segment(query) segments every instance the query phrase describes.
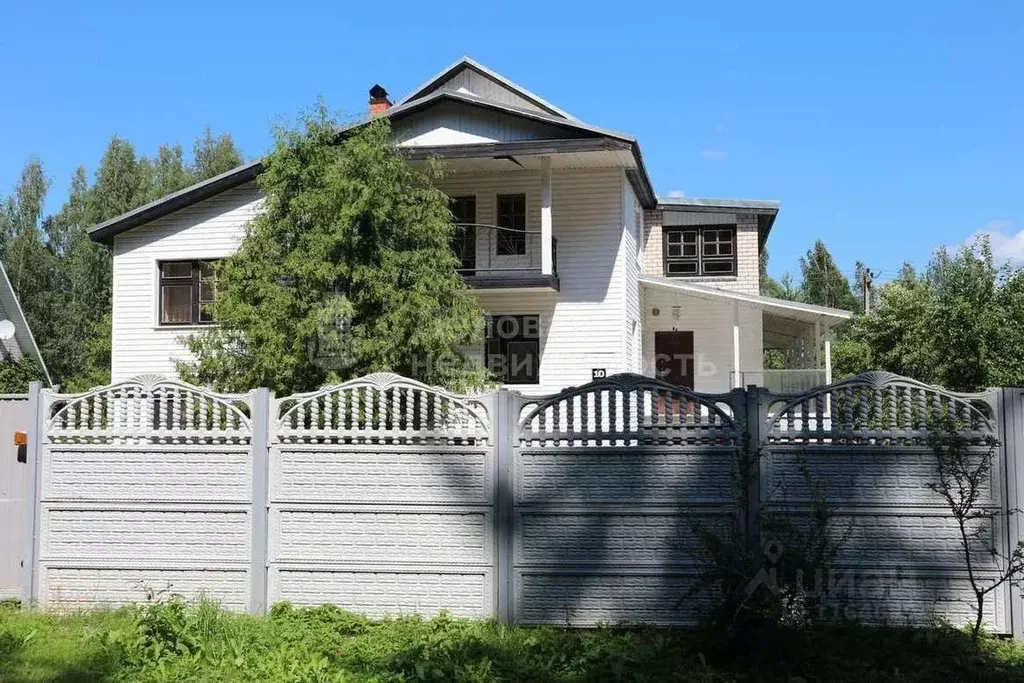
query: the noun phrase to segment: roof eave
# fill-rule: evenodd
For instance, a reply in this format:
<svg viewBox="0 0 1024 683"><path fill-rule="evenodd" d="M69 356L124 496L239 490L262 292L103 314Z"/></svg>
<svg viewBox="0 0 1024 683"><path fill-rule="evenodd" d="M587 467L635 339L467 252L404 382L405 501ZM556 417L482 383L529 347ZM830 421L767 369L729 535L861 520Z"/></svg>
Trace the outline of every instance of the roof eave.
<svg viewBox="0 0 1024 683"><path fill-rule="evenodd" d="M640 275L640 282L650 285L691 294L695 296L704 296L737 301L754 305L790 310L813 316L818 316L825 322L837 325L853 318L853 313L850 311L774 298L761 295L753 295L712 286L703 286L692 283L682 282L676 282L650 275Z"/></svg>
<svg viewBox="0 0 1024 683"><path fill-rule="evenodd" d="M677 198L657 198L658 208L664 211L709 212L723 212L752 213L758 215L759 241L759 247L763 248L780 209L780 202L775 200L727 199L695 198L686 197Z"/></svg>
<svg viewBox="0 0 1024 683"><path fill-rule="evenodd" d="M0 263L0 274L2 274L2 282L0 286L3 286L13 305L13 310L7 310L6 313L13 318L18 344L23 355L28 355L36 361L43 373L47 387L52 386L52 380L23 310L17 295L2 263Z"/></svg>
<svg viewBox="0 0 1024 683"><path fill-rule="evenodd" d="M240 166L221 174L195 184L89 228L88 235L92 241L110 245L116 235L167 215L255 179L263 169L263 160L257 160Z"/></svg>

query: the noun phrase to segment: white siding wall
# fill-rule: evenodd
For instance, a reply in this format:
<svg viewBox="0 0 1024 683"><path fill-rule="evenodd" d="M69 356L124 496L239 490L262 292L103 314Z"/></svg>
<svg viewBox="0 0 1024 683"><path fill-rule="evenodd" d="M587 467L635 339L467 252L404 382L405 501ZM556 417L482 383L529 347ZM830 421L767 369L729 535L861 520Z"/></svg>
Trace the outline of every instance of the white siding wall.
<svg viewBox="0 0 1024 683"><path fill-rule="evenodd" d="M622 219L624 227L621 240L619 257L625 277L623 303L624 371L639 373L641 369L641 352L640 287L638 278L642 267L641 233L642 225L642 215L639 202L628 180L623 173L621 182L622 188Z"/></svg>
<svg viewBox="0 0 1024 683"><path fill-rule="evenodd" d="M581 170L566 169L553 171L552 186L553 235L558 241L557 267L560 283L560 292L516 291L479 291L482 306L491 314L539 314L541 329L541 349L540 384L515 386L524 393L548 393L590 381L592 368L605 368L609 374L626 371L624 311L627 287L627 251L632 249L631 260L636 261L635 244L623 237L623 173L621 169ZM525 172L452 176L441 187L451 196L476 195L478 223L491 224L495 222L495 198L498 193L526 192L528 231L540 230L540 174Z"/></svg>
<svg viewBox="0 0 1024 683"><path fill-rule="evenodd" d="M642 292L642 303L644 314L643 345L643 374L655 376L655 331L694 331L695 375L694 390L704 392L726 392L732 387L730 374L733 370L733 306L731 302L719 302L645 287ZM742 372L760 372L763 368L763 345L762 314L760 309L747 307L740 304L740 367ZM675 319L673 307L679 307L679 320ZM653 316L653 308L659 309L659 316Z"/></svg>
<svg viewBox="0 0 1024 683"><path fill-rule="evenodd" d="M393 129L393 139L401 146L423 146L484 143L502 141L515 141L575 137L573 133L564 129L538 122L445 102L395 123Z"/></svg>
<svg viewBox="0 0 1024 683"><path fill-rule="evenodd" d="M624 195L635 201L620 169L578 170L565 169L553 172L553 232L558 241L557 267L562 289L556 293L525 289L512 292L480 291L483 307L493 314L539 314L541 323L542 360L539 385L516 387L528 393L549 392L590 381L592 368L604 368L610 374L639 368L638 350L627 351L626 310L639 317L636 246L623 209ZM249 184L116 237L114 247L113 377L115 381L146 373L174 374L174 359L188 357L179 339L192 329L158 327L157 265L160 260L221 258L233 252L243 237L246 223L257 213L261 202L258 188ZM527 229L540 230L540 174L527 172L451 176L441 187L451 195L476 195L478 223L495 223L496 194L524 192L527 197Z"/></svg>
<svg viewBox="0 0 1024 683"><path fill-rule="evenodd" d="M249 184L225 192L217 196L117 236L113 246L112 381L117 381L147 373L175 374L174 359L188 356L179 339L196 328L158 326L158 262L165 260L222 258L235 251L244 234L246 224L256 213L261 203L259 190L255 185Z"/></svg>

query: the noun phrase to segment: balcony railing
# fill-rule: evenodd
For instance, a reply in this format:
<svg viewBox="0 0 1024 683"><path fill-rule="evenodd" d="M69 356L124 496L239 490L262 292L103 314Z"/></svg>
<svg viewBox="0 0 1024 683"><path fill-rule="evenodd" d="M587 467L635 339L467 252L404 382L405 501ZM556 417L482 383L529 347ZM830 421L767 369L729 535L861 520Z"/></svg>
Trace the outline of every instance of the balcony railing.
<svg viewBox="0 0 1024 683"><path fill-rule="evenodd" d="M517 287L537 287L558 288L557 267L557 240L552 237L552 273L544 274L542 266L543 253L542 233L534 231L521 231L492 225L457 223L452 243L453 249L460 262L459 273L473 286L484 288Z"/></svg>
<svg viewBox="0 0 1024 683"><path fill-rule="evenodd" d="M826 371L822 369L776 369L774 370L750 371L740 371L740 381L739 386L744 387L754 385L766 388L776 393L802 393L826 384ZM735 379L735 373L730 371L730 380Z"/></svg>

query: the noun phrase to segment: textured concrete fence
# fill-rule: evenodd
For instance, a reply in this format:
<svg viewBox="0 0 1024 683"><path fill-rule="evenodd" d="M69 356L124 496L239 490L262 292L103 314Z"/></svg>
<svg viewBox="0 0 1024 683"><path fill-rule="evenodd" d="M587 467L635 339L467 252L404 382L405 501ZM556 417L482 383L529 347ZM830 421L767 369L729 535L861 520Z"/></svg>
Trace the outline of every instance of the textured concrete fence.
<svg viewBox="0 0 1024 683"><path fill-rule="evenodd" d="M815 496L826 500L833 517L831 532L841 550L828 575L816 578L818 585L830 591L829 600L836 613L871 621L926 623L942 618L961 624L974 618L974 596L968 581L957 523L944 500L928 486L938 481L936 456L929 441L937 418L953 418L960 432L977 444L971 447L977 458L987 451L986 440L1002 439L998 425L999 391L975 395L955 395L888 373L870 373L796 397L765 394L760 403L768 408L759 461L761 514L793 519L806 516ZM974 550L977 577L984 583L998 575L999 562L984 550L990 547L1006 558L1009 542L1004 516L1005 461L999 452L977 507L993 516L970 521L978 536ZM1006 633L1010 625L1009 585L1003 585L987 599L986 621L991 629ZM813 589L815 578L807 577L804 583ZM785 548L772 548L773 553L787 552Z"/></svg>
<svg viewBox="0 0 1024 683"><path fill-rule="evenodd" d="M50 608L122 603L171 586L175 592L190 596L209 595L231 608L246 609L251 602L253 454L252 396L222 396L157 377L144 377L81 394L58 395L33 389L37 421L34 440L38 457L31 459L29 471L36 503L30 522L29 574L24 582L25 598Z"/></svg>
<svg viewBox="0 0 1024 683"><path fill-rule="evenodd" d="M444 609L463 616L490 617L495 611L495 462L489 399L464 398L393 375L380 374L306 395L276 401L270 452L269 602L287 600L300 605L335 603L374 616L403 613L435 614Z"/></svg>
<svg viewBox="0 0 1024 683"><path fill-rule="evenodd" d="M158 377L145 377L74 396L32 390L28 407L33 417L28 473L33 501L26 525L24 601L56 608L140 601L149 590L213 597L229 607L259 613L280 599L306 605L328 602L370 615L450 612L517 622L588 626L601 622L694 623L710 598L698 581L704 557L700 534L733 534L757 551L771 520L802 520L813 498L823 495L834 510L843 551L831 568L829 604L870 621L924 622L940 617L962 622L968 614L966 585L953 521L927 485L936 478L927 425L935 415L955 416L970 435L1002 440L984 503L993 513L1022 506L1024 395L1018 389L959 396L897 377L875 373L793 397L754 388L717 395L698 394L645 377L625 374L538 399L507 391L466 397L383 373L306 394L276 398L263 388L243 395L221 395ZM990 629L1024 635L1020 595L1008 589L994 593L987 616ZM1021 537L1018 519L1002 525L999 514L983 530L986 541L1003 553Z"/></svg>

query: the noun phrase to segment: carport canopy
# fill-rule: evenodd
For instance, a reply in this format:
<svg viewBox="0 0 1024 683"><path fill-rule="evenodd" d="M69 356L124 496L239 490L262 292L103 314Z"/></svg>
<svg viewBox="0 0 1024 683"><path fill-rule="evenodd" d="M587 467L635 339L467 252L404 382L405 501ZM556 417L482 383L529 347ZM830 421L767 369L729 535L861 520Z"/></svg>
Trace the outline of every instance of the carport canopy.
<svg viewBox="0 0 1024 683"><path fill-rule="evenodd" d="M763 344L769 348L785 348L808 336L807 331L814 331L816 362L824 361L826 382L831 383L831 357L830 330L852 318L853 312L845 310L786 300L725 289L701 283L692 283L681 280L647 275L640 275L640 282L646 286L719 302L731 302L733 307L733 375L736 386L741 386L739 306L759 308L763 314ZM824 358L817 357L823 350Z"/></svg>

